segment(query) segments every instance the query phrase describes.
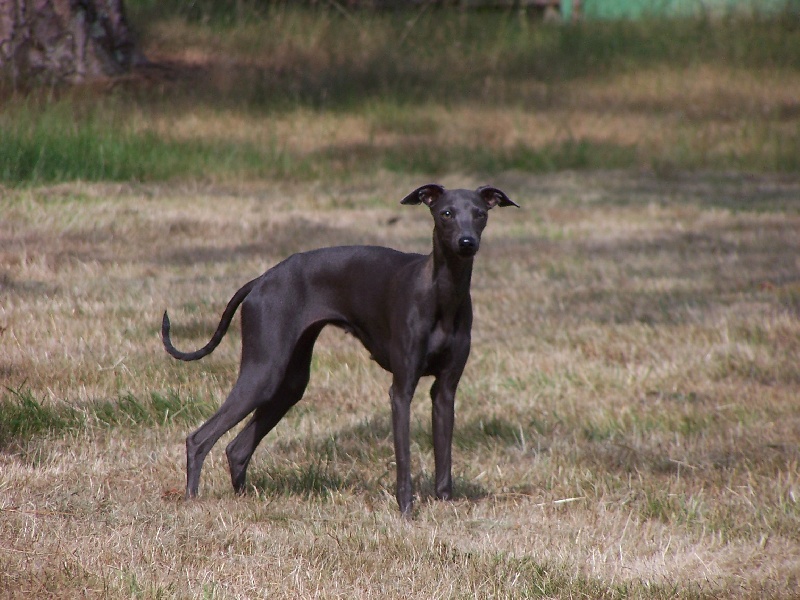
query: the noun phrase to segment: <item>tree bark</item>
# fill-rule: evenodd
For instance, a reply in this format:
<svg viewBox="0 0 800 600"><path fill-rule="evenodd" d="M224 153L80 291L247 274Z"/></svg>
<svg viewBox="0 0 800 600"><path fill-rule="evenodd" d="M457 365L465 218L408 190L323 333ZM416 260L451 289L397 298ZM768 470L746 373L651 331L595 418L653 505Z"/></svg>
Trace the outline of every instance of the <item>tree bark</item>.
<svg viewBox="0 0 800 600"><path fill-rule="evenodd" d="M0 77L15 87L39 83L80 83L94 79L111 77L125 73L145 59L139 52L126 18L122 0L0 0Z"/></svg>

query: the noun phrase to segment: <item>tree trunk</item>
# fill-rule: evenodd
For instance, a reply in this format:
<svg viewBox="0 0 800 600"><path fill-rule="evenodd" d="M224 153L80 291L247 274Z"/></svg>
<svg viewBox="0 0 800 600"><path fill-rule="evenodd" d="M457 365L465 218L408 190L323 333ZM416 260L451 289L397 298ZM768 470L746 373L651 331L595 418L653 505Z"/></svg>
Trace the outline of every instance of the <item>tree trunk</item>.
<svg viewBox="0 0 800 600"><path fill-rule="evenodd" d="M0 77L14 87L38 83L76 83L118 75L127 72L136 64L145 61L137 49L126 18L122 0L0 0Z"/></svg>

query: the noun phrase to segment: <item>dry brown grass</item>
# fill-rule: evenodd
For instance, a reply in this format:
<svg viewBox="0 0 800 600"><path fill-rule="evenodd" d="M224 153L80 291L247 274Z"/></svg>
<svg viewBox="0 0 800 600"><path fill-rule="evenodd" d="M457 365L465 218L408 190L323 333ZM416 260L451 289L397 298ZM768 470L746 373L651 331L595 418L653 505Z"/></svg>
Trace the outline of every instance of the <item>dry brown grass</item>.
<svg viewBox="0 0 800 600"><path fill-rule="evenodd" d="M104 425L91 409L98 403L170 393L191 401L217 403L233 384L238 356L236 332L207 360L188 365L168 359L159 346L160 311L169 306L180 346L191 347L207 337L226 301L238 285L295 250L340 243L379 243L425 252L431 228L425 211L399 207L396 201L419 180L384 174L343 184L103 185L74 184L8 192L0 202L0 373L5 410L27 394L47 409L76 406L86 419L63 430L5 438L0 453L0 596L9 597L255 598L260 597L671 597L796 597L800 591L800 420L797 409L800 355L800 181L794 178L694 175L665 180L625 171L533 177L510 172L494 180L524 207L494 213L476 269L474 351L459 392L454 460L457 501L432 501L427 381L414 404L414 458L419 507L412 524L399 519L395 505L387 391L389 379L351 338L332 330L321 336L307 397L269 436L251 464L249 496L236 499L230 489L220 442L206 463L199 502L182 503L184 437L194 423ZM452 175L444 184L470 187L485 182Z"/></svg>

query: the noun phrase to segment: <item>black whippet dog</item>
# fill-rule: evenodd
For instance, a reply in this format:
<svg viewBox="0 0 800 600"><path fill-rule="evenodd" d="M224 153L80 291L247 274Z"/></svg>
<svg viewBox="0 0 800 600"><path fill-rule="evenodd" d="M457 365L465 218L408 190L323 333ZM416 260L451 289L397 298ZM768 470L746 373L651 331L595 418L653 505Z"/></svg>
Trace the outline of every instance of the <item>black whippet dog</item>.
<svg viewBox="0 0 800 600"><path fill-rule="evenodd" d="M403 515L412 512L409 429L410 403L420 377L435 376L431 392L436 495L440 500L452 498L451 455L455 392L470 351L472 316L470 286L473 263L490 208L517 205L495 187L481 187L476 190L447 190L434 183L418 188L402 200L402 204L426 204L434 218L433 251L429 256L372 246L331 247L295 254L237 290L223 313L216 332L206 346L194 352L181 352L171 344L169 316L163 314L162 341L169 355L182 360L197 360L211 353L222 340L240 303L242 307L242 346L240 371L236 384L217 412L187 438L187 499L197 496L203 459L220 437L251 413L255 414L226 449L233 488L244 493L246 468L259 442L303 395L309 380L312 349L321 329L330 323L356 335L379 365L394 375L390 392L397 475L396 497Z"/></svg>

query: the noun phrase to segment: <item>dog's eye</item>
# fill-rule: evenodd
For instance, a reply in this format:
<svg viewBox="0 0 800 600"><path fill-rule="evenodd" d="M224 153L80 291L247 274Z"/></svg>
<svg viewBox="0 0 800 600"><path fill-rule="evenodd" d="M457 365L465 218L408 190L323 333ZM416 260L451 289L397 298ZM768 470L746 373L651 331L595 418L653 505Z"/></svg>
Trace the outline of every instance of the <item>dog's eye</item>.
<svg viewBox="0 0 800 600"><path fill-rule="evenodd" d="M475 213L475 217L478 219L486 219L488 215L487 212L480 210Z"/></svg>
<svg viewBox="0 0 800 600"><path fill-rule="evenodd" d="M453 214L451 210L444 210L441 212L441 216L447 219L449 219L453 217Z"/></svg>

